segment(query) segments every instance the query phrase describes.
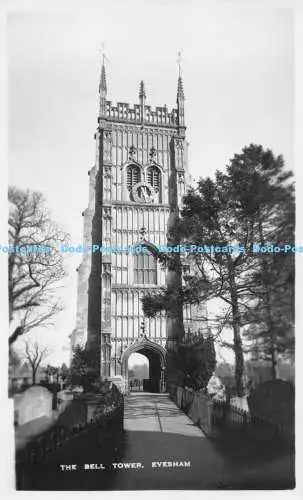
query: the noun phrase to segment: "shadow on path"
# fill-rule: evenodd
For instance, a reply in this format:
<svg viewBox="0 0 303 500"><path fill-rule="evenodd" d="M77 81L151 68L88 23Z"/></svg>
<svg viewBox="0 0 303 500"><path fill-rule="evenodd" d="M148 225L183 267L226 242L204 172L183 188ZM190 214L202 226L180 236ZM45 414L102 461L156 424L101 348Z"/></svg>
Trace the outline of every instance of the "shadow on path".
<svg viewBox="0 0 303 500"><path fill-rule="evenodd" d="M251 463L245 467L234 463L231 459L233 444L232 434L229 440L221 436L219 443L210 441L196 425L164 394L133 393L125 399L124 431L116 433L112 432L105 437L95 429L84 432L67 443L66 447L50 457L48 462L42 465L38 463L28 468L19 479L19 489L28 490L175 490L183 489L194 490L239 489L283 489L291 487L285 480L285 475L275 476L277 466L270 472L271 463L265 464L261 471ZM76 465L76 470L61 470L60 465ZM94 466L94 470L85 470L85 463Z"/></svg>

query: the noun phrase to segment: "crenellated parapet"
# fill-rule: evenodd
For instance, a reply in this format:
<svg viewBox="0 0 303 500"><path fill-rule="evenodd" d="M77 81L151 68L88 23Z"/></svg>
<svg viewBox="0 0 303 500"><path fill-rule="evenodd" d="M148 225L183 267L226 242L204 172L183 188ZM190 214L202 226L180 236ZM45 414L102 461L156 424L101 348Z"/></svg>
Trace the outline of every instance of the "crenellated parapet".
<svg viewBox="0 0 303 500"><path fill-rule="evenodd" d="M160 125L170 127L176 127L178 124L178 111L174 108L169 110L167 106L160 107L158 106L154 108L146 104L143 108L139 103L132 106L128 103L119 102L114 106L111 101L106 101L105 114L101 117L116 122L138 124L142 124L142 122L146 125ZM142 114L142 108L143 110L143 117Z"/></svg>

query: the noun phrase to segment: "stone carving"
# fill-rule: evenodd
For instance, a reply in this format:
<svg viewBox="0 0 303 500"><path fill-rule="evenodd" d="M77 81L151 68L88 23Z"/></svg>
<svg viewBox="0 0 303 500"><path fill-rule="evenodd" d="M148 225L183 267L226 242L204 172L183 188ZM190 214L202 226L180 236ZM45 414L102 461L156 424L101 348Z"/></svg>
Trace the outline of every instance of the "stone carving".
<svg viewBox="0 0 303 500"><path fill-rule="evenodd" d="M181 140L175 139L175 149L181 151L185 150L184 149L183 141Z"/></svg>
<svg viewBox="0 0 303 500"><path fill-rule="evenodd" d="M105 166L104 169L104 177L108 178L112 178L112 170L111 166Z"/></svg>
<svg viewBox="0 0 303 500"><path fill-rule="evenodd" d="M111 275L111 264L109 263L105 263L103 264L104 274Z"/></svg>
<svg viewBox="0 0 303 500"><path fill-rule="evenodd" d="M178 172L178 182L183 183L185 183L184 172Z"/></svg>
<svg viewBox="0 0 303 500"><path fill-rule="evenodd" d="M103 207L103 219L107 220L111 220L112 219L111 208L109 207Z"/></svg>
<svg viewBox="0 0 303 500"><path fill-rule="evenodd" d="M111 142L112 140L112 132L110 130L106 130L104 133L104 140L108 142Z"/></svg>
<svg viewBox="0 0 303 500"><path fill-rule="evenodd" d="M152 146L150 150L149 157L150 155L150 160L153 161L156 156L156 150L154 146Z"/></svg>
<svg viewBox="0 0 303 500"><path fill-rule="evenodd" d="M103 158L105 162L110 162L111 160L111 154L112 136L112 132L108 130L107 130L105 131L104 132L104 147Z"/></svg>
<svg viewBox="0 0 303 500"><path fill-rule="evenodd" d="M129 160L131 161L135 159L136 149L133 145L129 148Z"/></svg>

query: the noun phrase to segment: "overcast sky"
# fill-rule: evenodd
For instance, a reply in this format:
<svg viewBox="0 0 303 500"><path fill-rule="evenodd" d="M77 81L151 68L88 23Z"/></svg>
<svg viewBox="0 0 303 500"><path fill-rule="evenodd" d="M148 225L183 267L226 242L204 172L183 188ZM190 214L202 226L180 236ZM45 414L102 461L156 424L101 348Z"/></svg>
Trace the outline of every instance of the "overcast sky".
<svg viewBox="0 0 303 500"><path fill-rule="evenodd" d="M223 169L230 158L251 141L273 149L274 153L283 155L287 166L293 168L294 73L293 18L291 10L283 9L220 8L220 10L205 9L189 3L166 7L162 5L126 2L103 2L102 13L11 13L8 18L9 122L9 183L24 188L43 191L54 219L68 231L74 244L82 243L82 212L88 201L88 171L94 163L95 145L93 138L96 126L100 64L100 46L104 41L107 58L108 100L138 103L139 80L145 80L148 105L175 107L177 79L177 52L181 49L186 108L187 135L190 144L189 167L193 177L212 175L216 169ZM75 325L76 284L79 256L70 256L68 264L69 275L63 293L66 310L57 317L55 329L47 332L37 331L42 343L48 343L53 350L53 355L47 360L54 363L68 360L68 337Z"/></svg>

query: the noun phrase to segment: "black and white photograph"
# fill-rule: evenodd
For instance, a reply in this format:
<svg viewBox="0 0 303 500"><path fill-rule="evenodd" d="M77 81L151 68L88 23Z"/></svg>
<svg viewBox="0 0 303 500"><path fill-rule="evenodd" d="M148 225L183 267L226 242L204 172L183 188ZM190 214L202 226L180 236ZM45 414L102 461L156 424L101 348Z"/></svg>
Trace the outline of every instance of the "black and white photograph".
<svg viewBox="0 0 303 500"><path fill-rule="evenodd" d="M6 11L8 158L4 239L0 240L0 258L5 273L7 331L4 348L8 353L5 363L6 397L10 411L11 452L9 457L14 491L109 492L267 490L295 490L295 261L303 259L303 242L295 238L295 8L264 2L125 0L81 2L39 2L27 8L12 0Z"/></svg>

